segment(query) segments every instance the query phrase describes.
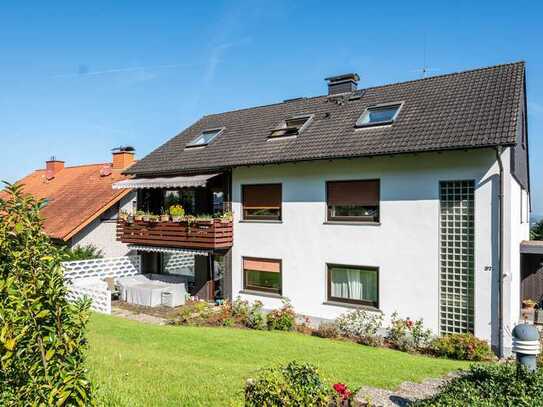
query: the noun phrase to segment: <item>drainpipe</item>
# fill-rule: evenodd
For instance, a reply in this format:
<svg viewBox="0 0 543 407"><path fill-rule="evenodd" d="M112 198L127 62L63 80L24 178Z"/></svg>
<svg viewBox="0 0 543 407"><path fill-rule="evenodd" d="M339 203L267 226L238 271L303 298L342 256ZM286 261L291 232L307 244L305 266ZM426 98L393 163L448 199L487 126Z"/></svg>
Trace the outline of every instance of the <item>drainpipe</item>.
<svg viewBox="0 0 543 407"><path fill-rule="evenodd" d="M503 324L503 249L503 194L504 188L503 165L501 157L501 154L503 150L501 146L497 146L496 149L496 157L499 168L499 191L498 195L499 203L498 236L498 312L498 352L500 357L503 357L504 353L503 344L503 333L504 329Z"/></svg>

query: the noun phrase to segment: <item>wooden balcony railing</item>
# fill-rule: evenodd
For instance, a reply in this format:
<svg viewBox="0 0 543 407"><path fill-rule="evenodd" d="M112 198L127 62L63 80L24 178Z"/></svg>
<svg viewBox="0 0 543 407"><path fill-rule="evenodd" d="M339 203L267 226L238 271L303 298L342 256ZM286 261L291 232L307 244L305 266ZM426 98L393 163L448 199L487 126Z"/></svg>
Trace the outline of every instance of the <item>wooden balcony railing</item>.
<svg viewBox="0 0 543 407"><path fill-rule="evenodd" d="M133 221L131 222L119 219L117 225L117 240L125 243L154 246L181 248L202 249L225 249L231 247L233 243L233 233L232 222L219 219L215 219L207 221L179 222L161 222Z"/></svg>

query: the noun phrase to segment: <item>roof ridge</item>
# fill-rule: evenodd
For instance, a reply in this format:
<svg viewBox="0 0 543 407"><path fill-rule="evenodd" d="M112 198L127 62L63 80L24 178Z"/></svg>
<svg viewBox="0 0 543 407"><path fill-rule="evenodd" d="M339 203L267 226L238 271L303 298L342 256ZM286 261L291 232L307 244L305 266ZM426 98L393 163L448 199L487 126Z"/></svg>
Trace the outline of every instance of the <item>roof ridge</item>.
<svg viewBox="0 0 543 407"><path fill-rule="evenodd" d="M488 66L470 69L461 71L457 71L444 74L431 76L429 77L410 80L406 81L396 82L364 88L364 90L379 88L383 88L385 87L424 81L429 80L442 78L459 75L472 73L480 71L490 70L507 66L518 65L525 65L525 60L519 60L519 61Z"/></svg>
<svg viewBox="0 0 543 407"><path fill-rule="evenodd" d="M85 164L76 165L68 166L65 167L61 170L76 168L88 167L97 166L103 165L112 164L111 162L102 162L104 163ZM46 171L45 167L40 169L36 169L35 171L37 172L42 171Z"/></svg>
<svg viewBox="0 0 543 407"><path fill-rule="evenodd" d="M498 64L465 70L452 72L439 75L429 76L430 77L395 82L358 89L359 90L366 90L386 87L425 81L447 77L464 74L473 73L479 71L489 70L506 66L516 65L520 64L524 65L526 61L522 60L513 62ZM254 109L270 107L272 106L312 99L325 98L332 95L325 94L327 95L305 96L279 102L241 108L225 111L203 115L202 118L206 118L231 113ZM346 93L352 93L351 91Z"/></svg>

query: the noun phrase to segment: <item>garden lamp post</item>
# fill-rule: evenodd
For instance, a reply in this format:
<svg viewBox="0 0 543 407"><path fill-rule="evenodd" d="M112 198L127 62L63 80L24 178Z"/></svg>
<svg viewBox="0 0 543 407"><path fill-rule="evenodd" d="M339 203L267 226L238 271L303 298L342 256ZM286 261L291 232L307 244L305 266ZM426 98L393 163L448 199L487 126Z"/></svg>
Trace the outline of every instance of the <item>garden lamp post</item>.
<svg viewBox="0 0 543 407"><path fill-rule="evenodd" d="M523 323L516 326L512 331L513 341L513 347L512 351L516 354L518 364L527 368L527 370L533 372L537 370L537 357L541 351L540 340L540 336L537 328L533 325Z"/></svg>

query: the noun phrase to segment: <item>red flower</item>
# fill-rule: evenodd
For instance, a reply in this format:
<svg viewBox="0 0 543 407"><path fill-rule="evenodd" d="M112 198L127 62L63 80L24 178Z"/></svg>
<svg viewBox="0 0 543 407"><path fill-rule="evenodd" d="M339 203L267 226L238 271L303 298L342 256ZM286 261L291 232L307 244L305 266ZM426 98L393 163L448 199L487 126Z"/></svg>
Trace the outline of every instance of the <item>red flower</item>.
<svg viewBox="0 0 543 407"><path fill-rule="evenodd" d="M334 390L339 393L341 394L345 393L346 390L347 392L347 387L345 384L339 383L337 383L333 385Z"/></svg>
<svg viewBox="0 0 543 407"><path fill-rule="evenodd" d="M337 383L333 385L334 390L340 395L342 400L346 400L350 398L352 396L352 392L347 388L347 385L341 383Z"/></svg>
<svg viewBox="0 0 543 407"><path fill-rule="evenodd" d="M413 321L408 318L405 321L406 326L410 329L413 327Z"/></svg>

